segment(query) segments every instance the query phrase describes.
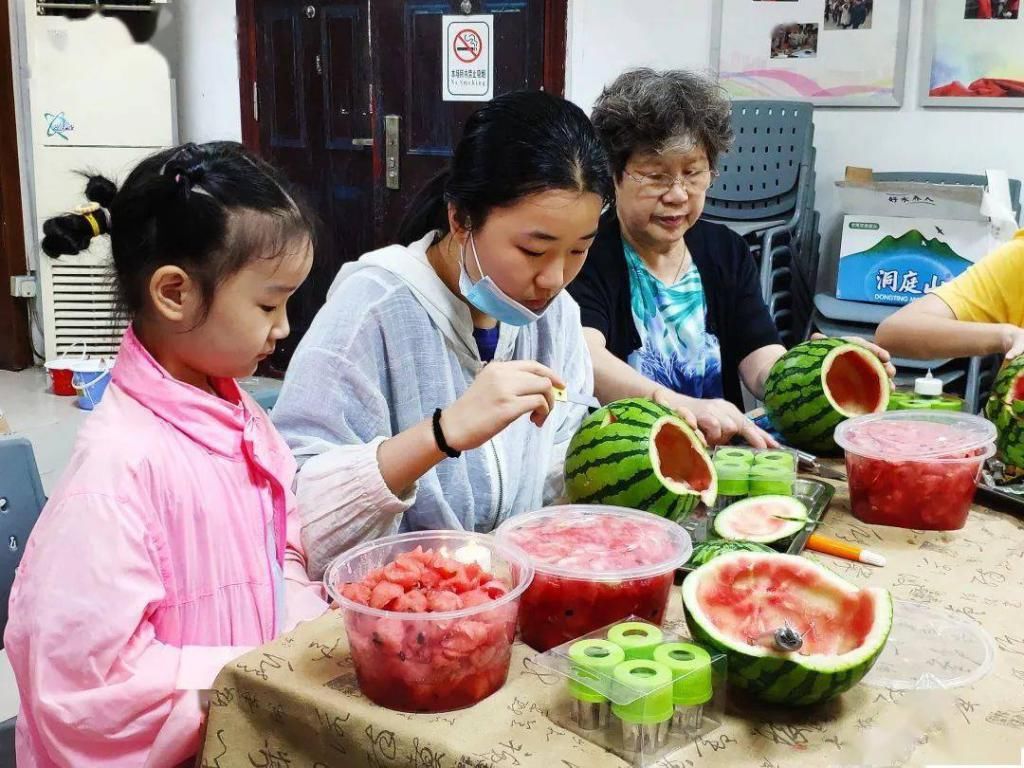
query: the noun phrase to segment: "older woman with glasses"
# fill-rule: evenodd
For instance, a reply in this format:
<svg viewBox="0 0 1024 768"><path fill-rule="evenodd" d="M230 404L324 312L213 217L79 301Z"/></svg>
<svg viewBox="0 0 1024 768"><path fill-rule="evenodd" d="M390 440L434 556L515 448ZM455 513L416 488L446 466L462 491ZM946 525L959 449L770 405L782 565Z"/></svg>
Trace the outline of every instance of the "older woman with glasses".
<svg viewBox="0 0 1024 768"><path fill-rule="evenodd" d="M649 397L684 414L692 413L710 443L724 443L738 435L758 448L775 442L743 415L741 381L756 398L762 398L767 374L785 350L760 292L756 266L743 239L725 226L701 220L706 193L715 176L715 162L732 141L729 104L714 83L695 73L638 69L624 73L601 93L591 117L608 152L616 186L616 204L605 215L581 273L568 289L580 306L584 333L593 360L596 394L602 402L637 396ZM874 348L886 363L889 356Z"/></svg>

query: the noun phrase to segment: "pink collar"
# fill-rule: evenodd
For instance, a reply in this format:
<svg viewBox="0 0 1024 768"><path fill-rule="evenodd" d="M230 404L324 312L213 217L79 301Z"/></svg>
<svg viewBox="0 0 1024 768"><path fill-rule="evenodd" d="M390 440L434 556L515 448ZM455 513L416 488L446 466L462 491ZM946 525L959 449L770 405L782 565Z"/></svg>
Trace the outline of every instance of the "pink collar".
<svg viewBox="0 0 1024 768"><path fill-rule="evenodd" d="M112 374L112 379L120 388L146 408L211 451L230 458L244 459L242 442L243 432L251 415L246 408L237 383L231 378L211 378L211 385L221 396L216 396L173 378L152 356L135 335L133 328L129 327L123 338Z"/></svg>

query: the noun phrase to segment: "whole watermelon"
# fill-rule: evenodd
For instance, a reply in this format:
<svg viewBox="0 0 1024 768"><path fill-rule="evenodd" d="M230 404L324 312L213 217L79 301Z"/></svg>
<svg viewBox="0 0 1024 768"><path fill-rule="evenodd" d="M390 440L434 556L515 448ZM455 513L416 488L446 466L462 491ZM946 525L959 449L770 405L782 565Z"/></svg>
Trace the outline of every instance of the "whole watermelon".
<svg viewBox="0 0 1024 768"><path fill-rule="evenodd" d="M820 454L834 453L837 447L833 437L835 428L847 418L886 410L890 391L889 380L884 367L875 355L862 346L841 339L829 338L805 342L796 346L780 358L773 367L765 383L764 405L772 424L791 446Z"/></svg>
<svg viewBox="0 0 1024 768"><path fill-rule="evenodd" d="M588 416L570 443L565 464L565 480L567 492L571 502L585 504L607 504L647 511L677 521L689 516L699 503L714 504L718 477L699 435L671 410L647 399L633 398L611 403Z"/></svg>
<svg viewBox="0 0 1024 768"><path fill-rule="evenodd" d="M826 568L803 557L776 553L734 552L721 555L687 575L682 588L685 617L693 639L706 648L726 654L728 679L734 686L763 701L790 706L806 706L826 701L850 689L866 675L883 651L892 626L893 606L890 594L881 588L857 588ZM795 651L781 651L772 643L773 632L786 627L802 635L802 647Z"/></svg>

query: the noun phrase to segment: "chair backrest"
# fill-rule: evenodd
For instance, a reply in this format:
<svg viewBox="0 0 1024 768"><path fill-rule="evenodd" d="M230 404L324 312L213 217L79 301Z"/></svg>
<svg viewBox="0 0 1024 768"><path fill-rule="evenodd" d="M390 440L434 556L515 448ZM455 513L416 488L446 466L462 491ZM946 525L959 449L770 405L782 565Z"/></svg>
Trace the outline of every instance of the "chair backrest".
<svg viewBox="0 0 1024 768"><path fill-rule="evenodd" d="M713 217L735 219L768 218L792 211L795 204L801 173L811 161L811 149L813 142L813 105L801 102L752 100L733 102L731 116L734 138L734 145L718 162L719 176L709 190L704 212Z"/></svg>
<svg viewBox="0 0 1024 768"><path fill-rule="evenodd" d="M987 176L976 174L968 174L933 172L882 172L873 174L873 180L887 182L922 182L940 184L978 186L985 187L988 182ZM1021 210L1022 206L1021 195L1022 183L1020 179L1008 179L1011 204L1018 224L1021 220Z"/></svg>
<svg viewBox="0 0 1024 768"><path fill-rule="evenodd" d="M26 438L2 437L0 441L0 647L2 647L2 633L8 620L8 603L16 569L21 559L29 535L37 520L46 500L31 444Z"/></svg>

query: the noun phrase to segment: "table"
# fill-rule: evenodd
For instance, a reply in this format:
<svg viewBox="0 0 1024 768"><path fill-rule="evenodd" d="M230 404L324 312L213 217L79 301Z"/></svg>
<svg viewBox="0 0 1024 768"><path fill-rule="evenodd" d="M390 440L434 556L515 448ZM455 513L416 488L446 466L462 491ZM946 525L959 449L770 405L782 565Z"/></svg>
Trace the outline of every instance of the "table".
<svg viewBox="0 0 1024 768"><path fill-rule="evenodd" d="M962 532L921 532L861 524L851 516L845 484L838 484L834 502L820 530L885 554L889 565L881 569L806 552L856 584L887 586L895 598L931 605L983 626L999 646L993 672L973 686L942 692L904 692L858 686L832 702L804 711L769 710L733 700L721 728L658 763L659 768L746 766L765 768L1001 763L1019 765L1024 734L1024 519L977 505ZM332 614L299 627L296 631L231 663L220 673L213 691L201 765L205 768L325 768L339 766L423 768L556 768L625 767L627 763L555 725L547 716L564 692L560 678L531 663L532 650L517 642L508 683L501 691L471 709L440 715L408 715L378 708L359 694L340 616ZM667 624L683 627L680 594L674 589Z"/></svg>

